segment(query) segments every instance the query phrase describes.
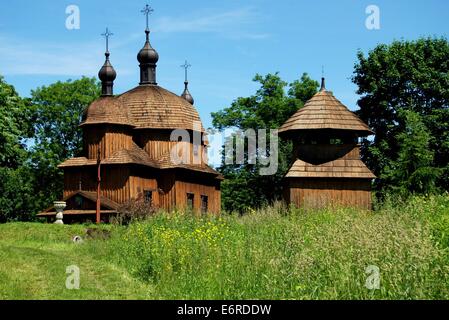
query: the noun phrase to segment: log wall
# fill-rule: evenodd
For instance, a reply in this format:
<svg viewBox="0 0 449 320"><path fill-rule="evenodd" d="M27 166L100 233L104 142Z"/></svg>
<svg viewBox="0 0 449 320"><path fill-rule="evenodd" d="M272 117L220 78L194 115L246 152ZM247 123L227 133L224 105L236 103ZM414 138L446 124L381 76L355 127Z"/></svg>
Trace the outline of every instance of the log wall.
<svg viewBox="0 0 449 320"><path fill-rule="evenodd" d="M292 203L299 207L310 208L320 208L333 205L352 207L356 207L369 210L372 208L371 179L310 179L304 178L298 179L294 178L287 181L286 189L284 194L286 202Z"/></svg>

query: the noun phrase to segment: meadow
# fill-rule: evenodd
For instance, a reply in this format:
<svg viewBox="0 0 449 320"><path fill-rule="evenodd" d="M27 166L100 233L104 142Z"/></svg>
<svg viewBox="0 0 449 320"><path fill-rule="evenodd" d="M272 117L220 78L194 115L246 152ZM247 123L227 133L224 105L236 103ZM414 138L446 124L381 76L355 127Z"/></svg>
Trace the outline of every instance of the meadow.
<svg viewBox="0 0 449 320"><path fill-rule="evenodd" d="M249 213L243 216L223 214L218 217L196 217L184 212L161 213L144 221L136 221L127 226L115 225L103 225L99 227L111 232L108 239L89 239L84 237L87 225L58 225L35 223L9 223L0 225L0 299L449 299L449 195L414 197L404 201L391 198L371 212L342 208L332 208L308 211L277 205ZM80 288L75 290L66 289L66 268L69 264L80 267ZM379 289L367 288L366 283L374 266L380 273ZM78 244L71 242L74 235L83 235L84 241Z"/></svg>

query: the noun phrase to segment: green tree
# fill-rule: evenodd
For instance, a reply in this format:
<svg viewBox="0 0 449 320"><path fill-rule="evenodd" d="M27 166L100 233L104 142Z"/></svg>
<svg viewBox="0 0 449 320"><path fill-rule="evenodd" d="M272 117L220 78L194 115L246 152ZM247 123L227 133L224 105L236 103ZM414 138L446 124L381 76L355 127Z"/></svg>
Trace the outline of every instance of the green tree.
<svg viewBox="0 0 449 320"><path fill-rule="evenodd" d="M410 192L424 194L434 193L437 189L436 184L438 178L441 173L441 169L433 167L434 159L434 153L430 148L431 135L430 134L418 113L409 110L400 112L400 120L404 122L405 127L405 131L398 134L397 139L400 146L398 154L398 159L384 168L381 177L388 182L388 186L393 190L401 194L406 195Z"/></svg>
<svg viewBox="0 0 449 320"><path fill-rule="evenodd" d="M27 100L21 99L13 87L5 82L3 77L0 76L0 222L5 222L13 219L28 220L32 217L33 208L32 194L33 196L32 184L33 180L30 172L25 165L27 160L26 139L31 137L30 105Z"/></svg>
<svg viewBox="0 0 449 320"><path fill-rule="evenodd" d="M80 153L82 149L82 132L79 126L84 111L92 101L100 96L100 85L96 79L84 77L75 81L57 82L48 86L44 86L32 91L31 98L34 109L34 144L31 156L31 166L35 175L35 184L36 200L41 209L47 207L55 200L60 198L63 187L63 179L62 172L57 167L61 162Z"/></svg>
<svg viewBox="0 0 449 320"><path fill-rule="evenodd" d="M374 139L364 139L362 146L362 156L370 168L381 178L376 181L377 190L381 190L392 182L383 178L382 171L387 167L400 167L400 164L394 165L395 161L401 161L400 156L401 144L405 142L403 134L407 129L407 122L400 118L401 110L410 110L419 115L424 125L429 131L429 139L428 148L434 154L430 166L444 170L436 185L449 191L449 44L446 38L424 38L414 41L394 41L391 45L380 44L366 56L361 52L358 53L358 61L355 66L353 81L358 87L358 94L363 95L358 102L360 108L358 115L373 128L376 134Z"/></svg>
<svg viewBox="0 0 449 320"><path fill-rule="evenodd" d="M281 79L278 73L264 76L257 74L253 80L259 83L260 87L255 94L249 97L239 97L230 106L218 112L212 113L213 125L216 129L234 128L243 131L253 128L257 133L257 129L277 129L307 101L316 93L319 83L311 79L307 74L303 74L301 78L289 84ZM243 212L250 208L258 207L271 202L280 198L282 190L282 179L292 163L292 148L291 143L279 139L279 165L275 175L259 175L260 163L250 164L225 164L225 156L223 152L222 164L219 169L226 179L222 185L222 202L225 210ZM269 138L265 152L269 153ZM247 145L246 141L244 150L248 150ZM249 159L246 152L245 159Z"/></svg>
<svg viewBox="0 0 449 320"><path fill-rule="evenodd" d="M0 167L16 168L21 165L26 157L25 139L31 136L29 119L30 113L29 105L26 100L21 99L13 87L5 82L3 77L0 75L0 162Z"/></svg>

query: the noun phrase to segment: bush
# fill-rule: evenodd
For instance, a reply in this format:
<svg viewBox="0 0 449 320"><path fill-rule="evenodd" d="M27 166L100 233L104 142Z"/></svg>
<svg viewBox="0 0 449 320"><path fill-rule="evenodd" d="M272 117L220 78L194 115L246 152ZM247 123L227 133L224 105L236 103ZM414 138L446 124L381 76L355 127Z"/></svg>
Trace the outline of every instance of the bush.
<svg viewBox="0 0 449 320"><path fill-rule="evenodd" d="M119 206L118 210L117 208L118 215L113 222L120 224L128 224L132 221L138 221L146 219L152 216L157 212L157 208L150 203L145 201L142 199L132 199Z"/></svg>

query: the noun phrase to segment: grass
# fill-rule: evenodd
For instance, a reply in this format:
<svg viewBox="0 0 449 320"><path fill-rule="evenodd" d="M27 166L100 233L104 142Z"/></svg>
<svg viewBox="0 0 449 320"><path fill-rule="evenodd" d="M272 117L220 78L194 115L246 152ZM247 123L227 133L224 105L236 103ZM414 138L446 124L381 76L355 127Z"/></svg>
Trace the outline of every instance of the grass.
<svg viewBox="0 0 449 320"><path fill-rule="evenodd" d="M136 222L127 227L117 226L101 226L110 230L112 235L108 240L86 240L81 244L71 243L72 236L83 233L86 227L81 225L61 226L27 223L11 223L0 226L0 298L7 299L324 299L449 299L449 196L424 197L417 197L403 203L388 202L373 212L339 208L308 212L277 207L267 208L241 217L231 216L196 218L184 213L161 214L143 222ZM66 277L65 268L70 265L79 265L81 273L81 289L68 291L65 286ZM380 287L377 291L365 288L367 266L377 266L380 272Z"/></svg>

